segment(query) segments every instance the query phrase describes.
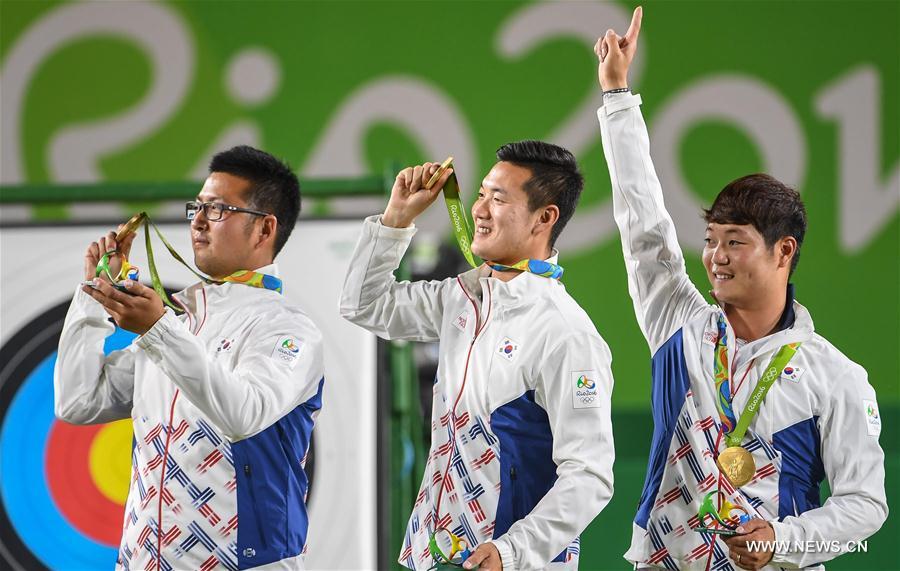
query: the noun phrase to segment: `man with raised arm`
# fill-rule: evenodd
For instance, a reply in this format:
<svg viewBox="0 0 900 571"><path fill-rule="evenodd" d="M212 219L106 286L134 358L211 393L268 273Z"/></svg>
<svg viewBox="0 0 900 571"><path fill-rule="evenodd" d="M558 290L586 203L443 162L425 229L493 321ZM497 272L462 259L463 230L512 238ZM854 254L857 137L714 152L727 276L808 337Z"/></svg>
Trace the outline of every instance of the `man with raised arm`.
<svg viewBox="0 0 900 571"><path fill-rule="evenodd" d="M706 238L702 258L715 304L709 305L687 276L673 221L665 209L662 190L650 158L648 135L639 107L642 99L628 90L627 71L637 48L642 12L639 7L624 38L609 30L596 45L604 104L598 111L604 149L612 182L615 220L619 228L634 310L652 355L652 408L655 425L646 479L634 523L632 543L625 557L638 568L695 569L742 569L816 567L878 530L886 518L883 454L878 442L880 427L875 394L864 370L815 332L809 311L795 300L790 277L796 267L806 228L806 213L798 194L768 174L747 175L728 184L704 213ZM826 477L832 494L820 505L819 486ZM815 549L815 542L828 542L837 548Z"/></svg>
<svg viewBox="0 0 900 571"><path fill-rule="evenodd" d="M537 140L506 144L497 151L498 161L483 180L472 210L476 230L470 249L487 263L445 281L397 283L393 275L416 230L412 223L438 197L450 171L428 188L424 188L439 166L429 163L399 172L384 214L367 218L348 271L341 302L341 315L383 338L440 342L440 358L433 391L432 439L421 488L413 508L399 561L408 568L424 570L449 559L458 565L467 550L473 550L462 566L483 571L578 568L579 535L611 498L614 451L610 421L610 399L613 384L609 349L586 314L564 289L554 243L574 211L584 182L571 152Z"/></svg>

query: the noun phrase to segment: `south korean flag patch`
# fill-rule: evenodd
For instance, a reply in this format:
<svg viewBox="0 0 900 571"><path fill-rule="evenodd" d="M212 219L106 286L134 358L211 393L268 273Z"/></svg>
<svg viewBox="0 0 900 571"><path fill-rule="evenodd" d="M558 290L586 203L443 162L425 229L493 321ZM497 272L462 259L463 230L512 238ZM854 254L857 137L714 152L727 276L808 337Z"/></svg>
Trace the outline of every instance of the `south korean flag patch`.
<svg viewBox="0 0 900 571"><path fill-rule="evenodd" d="M508 337L504 337L496 350L496 354L502 358L510 362L514 361L517 355L518 355L519 347L518 343Z"/></svg>
<svg viewBox="0 0 900 571"><path fill-rule="evenodd" d="M300 353L302 346L300 340L292 336L281 336L276 343L271 356L275 360L293 365L296 361Z"/></svg>
<svg viewBox="0 0 900 571"><path fill-rule="evenodd" d="M805 371L805 368L793 366L787 366L782 370L781 378L785 380L797 383Z"/></svg>

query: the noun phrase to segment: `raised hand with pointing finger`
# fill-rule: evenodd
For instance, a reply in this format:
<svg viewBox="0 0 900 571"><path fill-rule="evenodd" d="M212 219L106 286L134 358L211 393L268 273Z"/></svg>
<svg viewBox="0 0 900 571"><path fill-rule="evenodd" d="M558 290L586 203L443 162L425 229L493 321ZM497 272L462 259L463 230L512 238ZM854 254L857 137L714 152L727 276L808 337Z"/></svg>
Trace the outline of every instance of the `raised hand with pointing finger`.
<svg viewBox="0 0 900 571"><path fill-rule="evenodd" d="M609 29L604 36L600 37L595 45L595 52L599 59L599 80L601 87L604 91L628 87L627 73L636 52L642 17L642 7L638 6L634 11L631 23L624 37L620 36L613 30Z"/></svg>

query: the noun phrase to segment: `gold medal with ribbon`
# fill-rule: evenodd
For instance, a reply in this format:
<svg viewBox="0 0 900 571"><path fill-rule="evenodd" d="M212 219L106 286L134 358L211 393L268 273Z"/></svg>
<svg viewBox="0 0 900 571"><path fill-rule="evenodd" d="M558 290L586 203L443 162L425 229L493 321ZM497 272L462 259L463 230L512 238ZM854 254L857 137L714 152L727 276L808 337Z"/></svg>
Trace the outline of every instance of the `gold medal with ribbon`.
<svg viewBox="0 0 900 571"><path fill-rule="evenodd" d="M799 342L785 345L780 348L769 363L751 395L736 425L732 430L726 430L733 418L731 407L731 398L729 384L727 359L725 353L724 318L719 317L720 333L715 361L715 372L717 380L721 378L724 382L717 384L717 403L726 433L726 449L720 453L715 461L722 472L736 489L745 485L752 480L756 472L756 467L751 453L741 445L751 422L755 417L767 393L800 346Z"/></svg>
<svg viewBox="0 0 900 571"><path fill-rule="evenodd" d="M463 208L460 193L458 180L454 171L445 183L442 191L457 243L464 257L473 268L480 266L480 259L471 252L471 244L473 237L473 230L469 223L467 210ZM559 265L543 260L523 259L511 265L507 265L486 261L491 268L498 271L516 270L554 279L559 279L565 270ZM446 159L429 179L424 187L428 191L452 165L453 156Z"/></svg>
<svg viewBox="0 0 900 571"><path fill-rule="evenodd" d="M755 463L750 452L741 446L729 446L718 455L717 462L718 466L733 486L740 487L749 482L753 477L756 470Z"/></svg>
<svg viewBox="0 0 900 571"><path fill-rule="evenodd" d="M480 260L476 264L476 259L471 250L471 244L473 232L468 220L468 215L462 204L458 180L454 171L445 183L442 190L445 202L451 222L456 240L461 252L469 264L473 267L480 265ZM427 191L435 184L452 165L453 156L446 159L429 179L424 187Z"/></svg>
<svg viewBox="0 0 900 571"><path fill-rule="evenodd" d="M149 230L151 226L172 256L206 284L238 283L283 293L282 280L274 276L247 270L239 270L228 276L218 279L205 276L194 270L177 252L165 238L157 227L150 219L146 212L139 212L130 218L115 235L117 245L130 235L136 233L143 225L148 265L153 289L166 305L178 313L184 311L171 301L163 286L156 267ZM97 263L95 277L105 276L117 289L124 290L122 282L127 279L137 281L140 269L131 264L123 254L116 249L105 252ZM109 262L112 256L121 257L121 268L114 276Z"/></svg>

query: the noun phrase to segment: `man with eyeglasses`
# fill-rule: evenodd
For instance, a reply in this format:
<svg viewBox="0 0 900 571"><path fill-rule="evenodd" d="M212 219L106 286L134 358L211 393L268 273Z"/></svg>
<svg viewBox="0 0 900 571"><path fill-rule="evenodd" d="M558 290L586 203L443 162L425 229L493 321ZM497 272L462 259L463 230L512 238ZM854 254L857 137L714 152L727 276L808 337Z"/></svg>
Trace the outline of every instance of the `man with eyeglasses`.
<svg viewBox="0 0 900 571"><path fill-rule="evenodd" d="M199 282L172 296L182 315L167 309L152 288L127 279L124 293L94 274L100 256L111 251L127 256L135 234L117 243L115 231L90 244L85 255L85 276L94 287L81 286L72 301L60 340L54 380L56 416L75 425L99 423L132 417L134 432L131 479L117 569L201 569L224 568L302 569L308 526L306 505L307 479L303 467L323 389L323 346L320 332L301 310L285 301L274 260L292 232L300 210L300 185L288 166L271 155L243 145L218 154L211 161L210 174L196 200L187 204L195 263L211 280ZM128 348L104 355L104 339L115 330L108 316L118 325L141 336ZM119 271L121 257L112 255L112 275Z"/></svg>

